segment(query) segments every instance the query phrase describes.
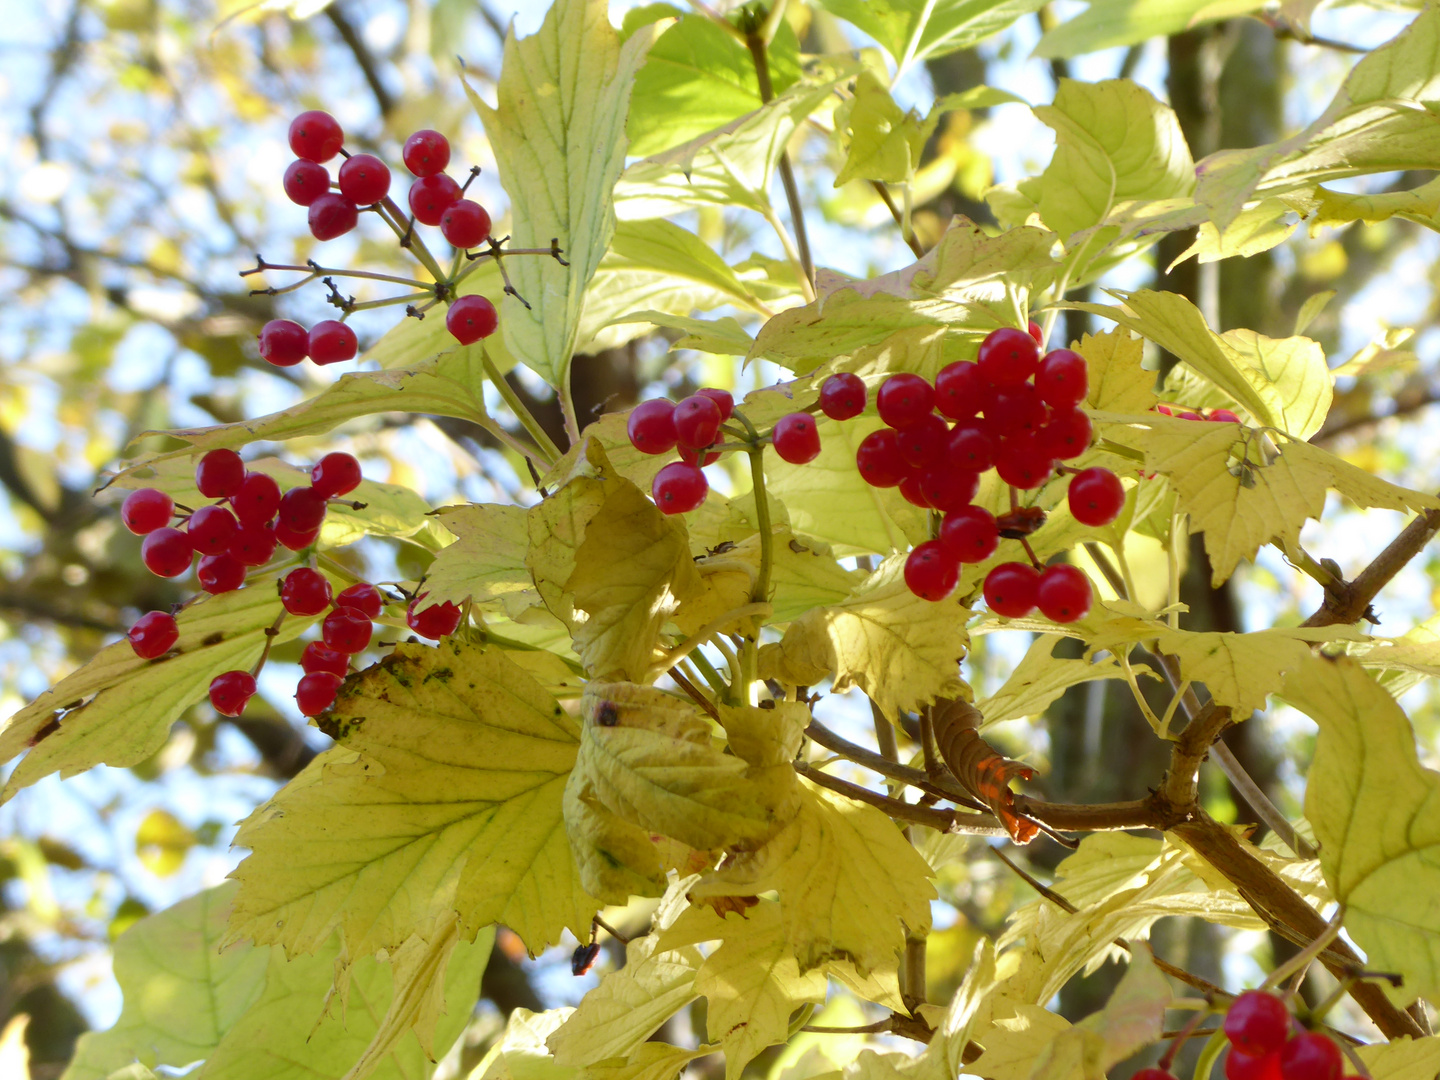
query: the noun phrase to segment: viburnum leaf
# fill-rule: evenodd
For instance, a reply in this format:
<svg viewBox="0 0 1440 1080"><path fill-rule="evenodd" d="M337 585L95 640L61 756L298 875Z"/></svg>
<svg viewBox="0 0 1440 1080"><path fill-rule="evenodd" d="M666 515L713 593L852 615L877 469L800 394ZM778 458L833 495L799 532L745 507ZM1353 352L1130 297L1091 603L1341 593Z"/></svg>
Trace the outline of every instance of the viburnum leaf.
<svg viewBox="0 0 1440 1080"><path fill-rule="evenodd" d="M538 1013L520 1007L511 1012L503 1032L470 1075L471 1080L571 1080L577 1070L557 1066L544 1040L575 1012L574 1008L565 1007Z"/></svg>
<svg viewBox="0 0 1440 1080"><path fill-rule="evenodd" d="M1143 345L1142 340L1118 329L1101 333L1084 335L1075 348L1087 361L1088 391L1084 406L1090 409L1138 414L1149 411L1159 401L1152 389L1153 379L1142 367Z"/></svg>
<svg viewBox="0 0 1440 1080"><path fill-rule="evenodd" d="M348 679L320 726L342 745L325 753L243 824L235 842L253 852L233 873L242 882L232 918L232 937L282 943L290 955L315 951L337 927L351 957L401 947L414 932L424 934L454 910L460 917L462 937L497 921L512 928L533 952L557 941L563 928L585 935L597 903L582 890L564 832L560 803L581 740L578 725L534 680L500 652L448 638L437 648L401 643L386 660Z"/></svg>
<svg viewBox="0 0 1440 1080"><path fill-rule="evenodd" d="M1017 1001L1001 994L993 1002L992 1026L980 1033L985 1053L968 1067L970 1072L997 1080L1029 1080L1040 1049L1049 1045L1072 1026L1063 1017L1041 1006ZM1045 1080L1072 1080L1072 1076L1058 1075Z"/></svg>
<svg viewBox="0 0 1440 1080"><path fill-rule="evenodd" d="M1001 687L991 696L975 703L986 725L1040 714L1070 687L1092 681L1125 677L1112 656L1100 661L1053 656L1053 650L1064 635L1046 634L1037 637ZM1158 677L1143 667L1136 672Z"/></svg>
<svg viewBox="0 0 1440 1080"><path fill-rule="evenodd" d="M1088 8L1068 20L1052 27L1043 34L1032 55L1045 59L1069 58L1104 49L1135 44L1156 37L1168 37L1221 18L1243 15L1262 6L1259 0L1135 0L1090 0Z"/></svg>
<svg viewBox="0 0 1440 1080"><path fill-rule="evenodd" d="M1429 1080L1440 1068L1440 1036L1426 1036L1416 1039L1406 1036L1399 1036L1387 1042L1357 1047L1356 1051L1374 1080Z"/></svg>
<svg viewBox="0 0 1440 1080"><path fill-rule="evenodd" d="M584 539L589 523L605 504L608 498L622 488L625 482L616 475L597 439L588 437L572 449L573 456L562 462L563 472L553 480L554 490L526 513L529 542L525 563L542 598L551 612L568 625L573 625L575 614L572 600L564 593L564 586L576 568L576 552Z"/></svg>
<svg viewBox="0 0 1440 1080"><path fill-rule="evenodd" d="M1193 255L1202 264L1235 257L1249 257L1271 249L1288 239L1298 226L1302 215L1293 204L1295 199L1266 198L1241 212L1222 233L1211 220L1203 222L1198 227L1195 241L1171 263L1170 269Z"/></svg>
<svg viewBox="0 0 1440 1080"><path fill-rule="evenodd" d="M929 133L921 118L913 109L908 112L901 110L885 87L871 70L865 69L857 78L853 95L837 112L837 129L847 134L846 158L833 183L836 188L853 179L899 183L908 182L913 176Z"/></svg>
<svg viewBox="0 0 1440 1080"><path fill-rule="evenodd" d="M461 604L468 599L481 609L500 599L533 590L533 582L525 561L529 543L526 508L517 506L486 504L467 504L442 508L435 515L458 539L438 553L425 574L423 589L431 601Z"/></svg>
<svg viewBox="0 0 1440 1080"><path fill-rule="evenodd" d="M1315 188L1314 195L1318 202L1312 228L1341 226L1354 221L1362 221L1371 224L1397 217L1434 229L1440 226L1440 177L1412 190L1365 195L1334 191L1321 187Z"/></svg>
<svg viewBox="0 0 1440 1080"><path fill-rule="evenodd" d="M714 1053L717 1048L706 1043L692 1049L648 1040L623 1059L611 1059L587 1065L580 1073L581 1080L675 1080L689 1062Z"/></svg>
<svg viewBox="0 0 1440 1080"><path fill-rule="evenodd" d="M1004 29L1023 16L1038 10L1040 0L932 0L922 3L915 0L821 0L820 6L832 13L851 22L876 40L895 60L901 72L925 60L965 49Z"/></svg>
<svg viewBox="0 0 1440 1080"><path fill-rule="evenodd" d="M753 338L737 320L727 315L713 319L699 319L652 310L638 310L629 312L611 321L615 323L642 322L679 331L685 335L671 343L670 350L687 349L727 356L743 356L748 354L753 345Z"/></svg>

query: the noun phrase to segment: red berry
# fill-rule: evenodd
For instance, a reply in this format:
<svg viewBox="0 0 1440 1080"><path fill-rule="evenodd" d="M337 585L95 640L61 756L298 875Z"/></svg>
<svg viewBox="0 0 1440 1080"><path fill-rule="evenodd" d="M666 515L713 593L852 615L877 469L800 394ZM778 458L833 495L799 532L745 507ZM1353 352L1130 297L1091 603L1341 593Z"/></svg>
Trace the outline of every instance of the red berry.
<svg viewBox="0 0 1440 1080"><path fill-rule="evenodd" d="M295 366L306 358L309 348L309 336L302 326L290 320L271 320L264 325L259 335L259 352L262 358L274 366L285 367Z"/></svg>
<svg viewBox="0 0 1440 1080"><path fill-rule="evenodd" d="M328 580L314 569L307 567L301 567L292 571L282 580L280 594L282 604L288 613L299 616L315 616L331 607L332 589Z"/></svg>
<svg viewBox="0 0 1440 1080"><path fill-rule="evenodd" d="M384 600L377 588L369 583L361 582L348 587L337 595L334 602L336 607L354 607L372 620L379 618L384 606Z"/></svg>
<svg viewBox="0 0 1440 1080"><path fill-rule="evenodd" d="M209 698L213 708L222 715L234 717L241 715L247 703L256 691L256 680L249 672L234 670L217 675L211 682L209 689Z"/></svg>
<svg viewBox="0 0 1440 1080"><path fill-rule="evenodd" d="M1087 364L1083 357L1069 349L1057 349L1048 353L1041 362L1035 377L1035 386L1038 394L1044 402L1054 408L1059 409L1076 406L1085 399L1088 389Z"/></svg>
<svg viewBox="0 0 1440 1080"><path fill-rule="evenodd" d="M701 449L712 445L716 440L721 422L719 405L709 397L696 394L683 399L673 408L672 419L678 445L694 449Z"/></svg>
<svg viewBox="0 0 1440 1080"><path fill-rule="evenodd" d="M267 521L242 524L230 546L229 553L244 566L251 567L263 565L273 556L277 541L276 531Z"/></svg>
<svg viewBox="0 0 1440 1080"><path fill-rule="evenodd" d="M459 625L462 613L459 607L448 601L437 604L432 603L422 609L417 606L422 603L422 597L416 597L407 607L406 624L420 636L437 640L453 633Z"/></svg>
<svg viewBox="0 0 1440 1080"><path fill-rule="evenodd" d="M292 532L301 533L319 528L324 519L327 506L326 496L312 487L296 487L285 493L281 501L278 512L280 522L286 525Z"/></svg>
<svg viewBox="0 0 1440 1080"><path fill-rule="evenodd" d="M133 491L127 495L121 506L121 519L128 530L137 535L146 535L167 525L173 513L173 500L169 495L156 489L145 488Z"/></svg>
<svg viewBox="0 0 1440 1080"><path fill-rule="evenodd" d="M988 427L993 431L1003 436L1036 431L1042 426L1046 418L1046 408L1039 398L1031 384L1023 384L994 391L985 399L985 415Z"/></svg>
<svg viewBox="0 0 1440 1080"><path fill-rule="evenodd" d="M303 675L297 684L295 698L299 712L308 717L316 716L333 704L342 681L342 676L326 671L320 671Z"/></svg>
<svg viewBox="0 0 1440 1080"><path fill-rule="evenodd" d="M955 420L972 419L981 410L983 379L977 364L966 361L961 361L944 366L936 376L936 406L942 414Z"/></svg>
<svg viewBox="0 0 1440 1080"><path fill-rule="evenodd" d="M339 167L338 180L340 193L358 206L369 206L379 202L388 194L391 181L390 169L379 159L370 154L358 154L350 157Z"/></svg>
<svg viewBox="0 0 1440 1080"><path fill-rule="evenodd" d="M977 355L977 364L984 379L994 387L1016 387L1028 381L1039 367L1039 348L1035 339L1026 331L1008 327L993 330L982 342Z"/></svg>
<svg viewBox="0 0 1440 1080"><path fill-rule="evenodd" d="M1087 576L1078 568L1068 564L1056 564L1046 568L1041 574L1036 594L1036 603L1046 617L1057 623L1070 623L1084 617L1089 611L1092 600L1092 590Z"/></svg>
<svg viewBox="0 0 1440 1080"><path fill-rule="evenodd" d="M632 445L643 453L654 455L667 453L676 446L678 438L674 421L674 404L666 399L658 398L642 402L631 411L627 421L627 432Z"/></svg>
<svg viewBox="0 0 1440 1080"><path fill-rule="evenodd" d="M1038 348L1043 350L1044 346L1044 332L1041 326L1032 320L1028 322L1027 331L1034 340Z"/></svg>
<svg viewBox="0 0 1440 1080"><path fill-rule="evenodd" d="M1138 1071L1131 1076L1130 1080L1178 1080L1175 1076L1167 1070L1156 1067L1150 1067ZM1034 327L1035 323L1030 325Z"/></svg>
<svg viewBox="0 0 1440 1080"><path fill-rule="evenodd" d="M891 429L880 429L866 436L857 449L856 458L857 469L864 480L873 487L894 487L900 484L908 472L908 467L901 453L895 431Z"/></svg>
<svg viewBox="0 0 1440 1080"><path fill-rule="evenodd" d="M720 451L704 451L681 446L676 449L682 462L702 467L712 464L720 459L721 455ZM700 461L702 454L704 461Z"/></svg>
<svg viewBox="0 0 1440 1080"><path fill-rule="evenodd" d="M230 498L231 505L241 524L246 525L268 522L278 510L282 496L277 482L267 474L251 472L246 474L238 490Z"/></svg>
<svg viewBox="0 0 1440 1080"><path fill-rule="evenodd" d="M273 530L276 541L291 551L299 551L312 545L318 537L319 528L301 532L292 530L282 522L275 525Z"/></svg>
<svg viewBox="0 0 1440 1080"><path fill-rule="evenodd" d="M461 198L461 187L451 178L443 174L424 176L414 181L409 190L408 201L415 219L423 224L434 226L440 224L446 211Z"/></svg>
<svg viewBox="0 0 1440 1080"><path fill-rule="evenodd" d="M433 130L423 129L412 134L406 141L402 150L402 158L407 169L416 177L426 177L442 172L448 165L450 158L450 146L445 136Z"/></svg>
<svg viewBox="0 0 1440 1080"><path fill-rule="evenodd" d="M494 306L486 297L476 294L458 297L450 304L445 321L447 330L461 345L469 345L494 333L498 325L498 315Z"/></svg>
<svg viewBox="0 0 1440 1080"><path fill-rule="evenodd" d="M994 466L995 442L987 432L983 424L974 420L958 422L950 434L944 460L955 467L982 473Z"/></svg>
<svg viewBox="0 0 1440 1080"><path fill-rule="evenodd" d="M336 320L324 320L313 327L308 334L308 353L317 365L327 365L354 359L358 350L358 340L354 330L344 323Z"/></svg>
<svg viewBox="0 0 1440 1080"><path fill-rule="evenodd" d="M821 444L815 418L807 412L795 412L780 418L775 424L772 435L773 444L776 452L784 461L797 465L802 465L814 460L820 454Z"/></svg>
<svg viewBox="0 0 1440 1080"><path fill-rule="evenodd" d="M361 466L357 459L348 453L332 452L325 455L312 467L311 474L312 488L327 498L347 494L358 486L362 478Z"/></svg>
<svg viewBox="0 0 1440 1080"><path fill-rule="evenodd" d="M998 546L999 532L994 516L984 508L970 505L949 512L943 520L939 540L961 563L979 563L992 556Z"/></svg>
<svg viewBox="0 0 1440 1080"><path fill-rule="evenodd" d="M226 498L237 492L245 477L244 463L239 454L232 449L216 449L206 453L197 464L195 478L197 489L207 498Z"/></svg>
<svg viewBox="0 0 1440 1080"><path fill-rule="evenodd" d="M370 642L373 629L371 619L364 613L353 607L344 606L335 608L325 618L322 624L322 637L325 645L331 649L346 654L360 653Z"/></svg>
<svg viewBox="0 0 1440 1080"><path fill-rule="evenodd" d="M706 387L698 390L697 394L707 397L714 401L720 410L722 422L727 421L734 413L734 400L730 392L723 389Z"/></svg>
<svg viewBox="0 0 1440 1080"><path fill-rule="evenodd" d="M979 474L944 462L923 471L919 478L919 487L930 508L946 513L968 506L977 494L979 486Z"/></svg>
<svg viewBox="0 0 1440 1080"><path fill-rule="evenodd" d="M355 227L358 221L358 210L355 203L337 192L328 192L318 197L309 207L308 218L309 229L316 240L325 241L341 236Z"/></svg>
<svg viewBox="0 0 1440 1080"><path fill-rule="evenodd" d="M1173 414L1177 419L1196 421L1202 421L1204 418L1197 412L1186 410L1177 412Z"/></svg>
<svg viewBox="0 0 1440 1080"><path fill-rule="evenodd" d="M1018 618L1029 614L1036 606L1040 572L1029 564L1014 562L1001 564L991 569L987 575L983 587L983 595L990 609L996 614L1011 618Z"/></svg>
<svg viewBox="0 0 1440 1080"><path fill-rule="evenodd" d="M476 202L461 198L443 212L440 223L442 234L448 242L457 248L468 250L481 244L490 236L492 223L488 212Z"/></svg>
<svg viewBox="0 0 1440 1080"><path fill-rule="evenodd" d="M349 659L348 655L329 648L319 641L313 641L306 645L302 653L300 662L303 670L308 674L319 672L329 672L342 679L349 671Z"/></svg>
<svg viewBox="0 0 1440 1080"><path fill-rule="evenodd" d="M1343 1055L1335 1042L1325 1035L1317 1032L1307 1032L1287 1041L1280 1051L1280 1073L1283 1080L1339 1080L1343 1071Z"/></svg>
<svg viewBox="0 0 1440 1080"><path fill-rule="evenodd" d="M1070 460L1083 454L1090 446L1093 430L1089 417L1079 409L1067 409L1055 413L1036 433L1036 446L1045 453L1058 460Z"/></svg>
<svg viewBox="0 0 1440 1080"><path fill-rule="evenodd" d="M949 438L949 428L945 421L930 413L911 424L896 429L897 445L903 460L913 469L923 469L941 463L944 459Z"/></svg>
<svg viewBox="0 0 1440 1080"><path fill-rule="evenodd" d="M1288 1009L1281 998L1267 991L1253 990L1244 992L1236 997L1225 1014L1223 1029L1230 1044L1242 1053L1254 1056L1261 1056L1280 1049L1287 1041L1291 1032L1291 1019ZM1086 470L1092 472L1104 470Z"/></svg>
<svg viewBox="0 0 1440 1080"><path fill-rule="evenodd" d="M1212 422L1227 422L1240 423L1241 421L1238 415L1232 411L1227 409L1216 409L1211 411L1206 419Z"/></svg>
<svg viewBox="0 0 1440 1080"><path fill-rule="evenodd" d="M682 462L672 462L661 469L656 475L652 484L652 495L657 506L666 514L684 513L694 510L703 503L708 492L708 483L700 467Z"/></svg>
<svg viewBox="0 0 1440 1080"><path fill-rule="evenodd" d="M1054 472L1054 460L1039 448L1032 439L1017 438L1005 440L997 450L995 467L1002 480L1016 488L1032 489L1043 485Z"/></svg>
<svg viewBox="0 0 1440 1080"><path fill-rule="evenodd" d="M179 635L177 623L173 616L166 612L153 611L140 617L128 631L128 638L136 655L143 659L154 659L165 654L175 645Z"/></svg>
<svg viewBox="0 0 1440 1080"><path fill-rule="evenodd" d="M199 561L196 572L197 579L206 593L219 594L239 589L244 583L247 568L228 552L203 556Z"/></svg>
<svg viewBox="0 0 1440 1080"><path fill-rule="evenodd" d="M1110 470L1100 467L1091 467L1071 476L1067 494L1068 503L1073 516L1082 524L1094 527L1106 525L1115 520L1124 505L1125 492L1120 480Z"/></svg>
<svg viewBox="0 0 1440 1080"><path fill-rule="evenodd" d="M941 601L951 594L958 583L959 563L937 540L930 540L917 545L910 553L905 563L904 574L907 586L917 597L934 602Z"/></svg>
<svg viewBox="0 0 1440 1080"><path fill-rule="evenodd" d="M921 376L908 373L904 373L888 377L878 390L876 402L881 419L890 427L899 428L915 422L932 412L935 402L935 388Z"/></svg>
<svg viewBox="0 0 1440 1080"><path fill-rule="evenodd" d="M222 506L210 505L197 509L187 523L186 531L195 550L202 554L214 554L227 551L239 528L238 522L232 513Z"/></svg>
<svg viewBox="0 0 1440 1080"><path fill-rule="evenodd" d="M837 421L847 420L863 413L867 400L867 389L862 379L853 373L843 372L830 375L823 383L819 393L819 406L826 416Z"/></svg>
<svg viewBox="0 0 1440 1080"><path fill-rule="evenodd" d="M899 493L909 502L927 512L933 508L922 485L920 472L911 471L902 479L898 486Z"/></svg>
<svg viewBox="0 0 1440 1080"><path fill-rule="evenodd" d="M190 539L183 531L169 527L162 527L147 534L141 548L142 561L151 572L162 577L176 577L190 570L193 548Z"/></svg>
<svg viewBox="0 0 1440 1080"><path fill-rule="evenodd" d="M319 163L330 160L339 152L343 144L343 132L338 122L329 114L323 111L314 110L303 113L293 119L290 125L288 135L290 147L297 157Z"/></svg>
<svg viewBox="0 0 1440 1080"><path fill-rule="evenodd" d="M1262 1056L1253 1056L1244 1054L1232 1048L1227 1055L1224 1068L1227 1080L1281 1080L1280 1063L1280 1054L1278 1050Z"/></svg>
<svg viewBox="0 0 1440 1080"><path fill-rule="evenodd" d="M284 174L282 185L287 196L293 203L307 207L321 195L329 191L330 177L324 166L306 159L300 159L291 163Z"/></svg>

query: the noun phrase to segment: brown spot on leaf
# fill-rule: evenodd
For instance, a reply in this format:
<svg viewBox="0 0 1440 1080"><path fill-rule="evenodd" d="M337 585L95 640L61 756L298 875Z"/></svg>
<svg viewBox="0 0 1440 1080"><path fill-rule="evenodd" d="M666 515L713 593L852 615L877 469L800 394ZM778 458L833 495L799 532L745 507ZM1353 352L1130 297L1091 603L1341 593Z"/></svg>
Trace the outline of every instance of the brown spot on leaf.
<svg viewBox="0 0 1440 1080"><path fill-rule="evenodd" d="M224 641L225 637L223 631L218 631L206 636L200 643L202 647L208 647L216 645Z"/></svg>
<svg viewBox="0 0 1440 1080"><path fill-rule="evenodd" d="M613 727L619 723L618 711L613 702L605 701L600 703L596 713L596 721L600 726Z"/></svg>
<svg viewBox="0 0 1440 1080"><path fill-rule="evenodd" d="M50 735L59 730L60 724L58 717L53 716L48 720L38 729L27 743L31 748Z"/></svg>

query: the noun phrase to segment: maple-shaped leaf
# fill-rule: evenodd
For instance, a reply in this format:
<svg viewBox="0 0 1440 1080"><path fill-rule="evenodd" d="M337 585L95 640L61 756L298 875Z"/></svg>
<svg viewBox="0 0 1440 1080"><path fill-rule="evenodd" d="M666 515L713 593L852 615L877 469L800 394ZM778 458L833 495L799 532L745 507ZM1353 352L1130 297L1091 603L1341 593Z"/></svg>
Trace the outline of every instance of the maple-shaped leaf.
<svg viewBox="0 0 1440 1080"><path fill-rule="evenodd" d="M1386 1042L1357 1047L1356 1051L1374 1080L1427 1080L1440 1070L1440 1036L1426 1036L1419 1038L1400 1036Z"/></svg>
<svg viewBox="0 0 1440 1080"><path fill-rule="evenodd" d="M533 600L533 581L525 561L529 540L526 512L524 507L492 504L467 504L442 508L435 515L457 539L438 553L426 572L423 587L428 599L437 603L447 601L459 605L469 600L481 609L495 602L529 592Z"/></svg>
<svg viewBox="0 0 1440 1080"><path fill-rule="evenodd" d="M460 914L463 937L497 921L511 927L533 952L557 941L563 928L585 935L597 903L582 890L564 830L561 807L564 787L580 746L579 726L536 681L499 651L449 639L436 648L401 643L389 658L348 679L320 726L341 744L324 754L244 823L235 842L252 852L232 874L242 882L232 918L232 937L282 943L290 955L312 952L338 927L351 957L399 947L416 931L425 935L452 911Z"/></svg>
<svg viewBox="0 0 1440 1080"><path fill-rule="evenodd" d="M1143 344L1141 339L1119 329L1101 333L1084 335L1074 349L1087 361L1088 391L1083 405L1089 409L1136 414L1148 412L1159 400L1152 389L1153 376L1142 368Z"/></svg>
<svg viewBox="0 0 1440 1080"><path fill-rule="evenodd" d="M1065 1018L1039 1005L1016 1001L1002 994L993 1002L991 1026L979 1033L985 1051L967 1070L973 1074L996 1080L1029 1080L1040 1048L1048 1046L1054 1039L1072 1026ZM1045 1080L1082 1080L1074 1073L1068 1076L1056 1075Z"/></svg>
<svg viewBox="0 0 1440 1080"><path fill-rule="evenodd" d="M575 1070L558 1066L545 1043L546 1039L576 1011L570 1006L536 1013L524 1008L517 1008L510 1013L502 1032L470 1075L471 1080L568 1080L575 1075Z"/></svg>
<svg viewBox="0 0 1440 1080"><path fill-rule="evenodd" d="M1052 655L1063 634L1040 634L1033 642L1020 662L1011 671L1005 682L992 696L975 703L983 719L983 726L1041 714L1070 687L1097 680L1115 679L1125 677L1112 655L1101 660L1059 657ZM1159 678L1154 672L1141 668L1136 672Z"/></svg>
<svg viewBox="0 0 1440 1080"><path fill-rule="evenodd" d="M974 706L964 701L952 700L943 703L932 712L936 744L947 766L965 789L989 806L1016 844L1027 844L1039 833L1039 827L1034 821L1016 812L1010 782L1017 779L1030 780L1034 774L1033 768L1003 756L980 737L978 729L982 716Z"/></svg>
<svg viewBox="0 0 1440 1080"><path fill-rule="evenodd" d="M853 97L842 104L836 115L837 132L843 132L847 139L845 161L832 185L838 188L853 178L903 184L911 180L919 164L921 152L934 124L925 124L916 111L903 112L874 73L868 70L862 70L856 81Z"/></svg>

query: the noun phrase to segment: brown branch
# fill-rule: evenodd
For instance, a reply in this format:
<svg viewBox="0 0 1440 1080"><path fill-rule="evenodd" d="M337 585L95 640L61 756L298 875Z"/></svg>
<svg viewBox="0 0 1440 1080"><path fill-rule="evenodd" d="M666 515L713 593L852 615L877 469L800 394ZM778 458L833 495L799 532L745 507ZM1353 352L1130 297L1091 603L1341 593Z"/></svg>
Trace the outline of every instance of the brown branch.
<svg viewBox="0 0 1440 1080"><path fill-rule="evenodd" d="M874 806L893 818L927 826L943 833L956 833L1003 836L1007 833L990 815L960 813L952 810L932 809L885 796L861 786L832 776L806 762L796 760L793 764L796 772L819 785L858 801Z"/></svg>
<svg viewBox="0 0 1440 1080"><path fill-rule="evenodd" d="M870 181L873 188L891 214L895 222L901 229L902 237L918 259L923 257L925 252L917 237L911 232L905 231L903 215L896 205L885 184L880 181Z"/></svg>
<svg viewBox="0 0 1440 1080"><path fill-rule="evenodd" d="M384 84L374 57L338 3L332 3L325 8L327 17L353 55L375 99L382 117L388 116L395 108L395 100Z"/></svg>
<svg viewBox="0 0 1440 1080"><path fill-rule="evenodd" d="M1300 625L1305 628L1354 623L1364 617L1373 599L1408 563L1420 553L1440 529L1440 510L1430 510L1411 521L1383 551L1352 581L1327 589L1323 605Z"/></svg>

